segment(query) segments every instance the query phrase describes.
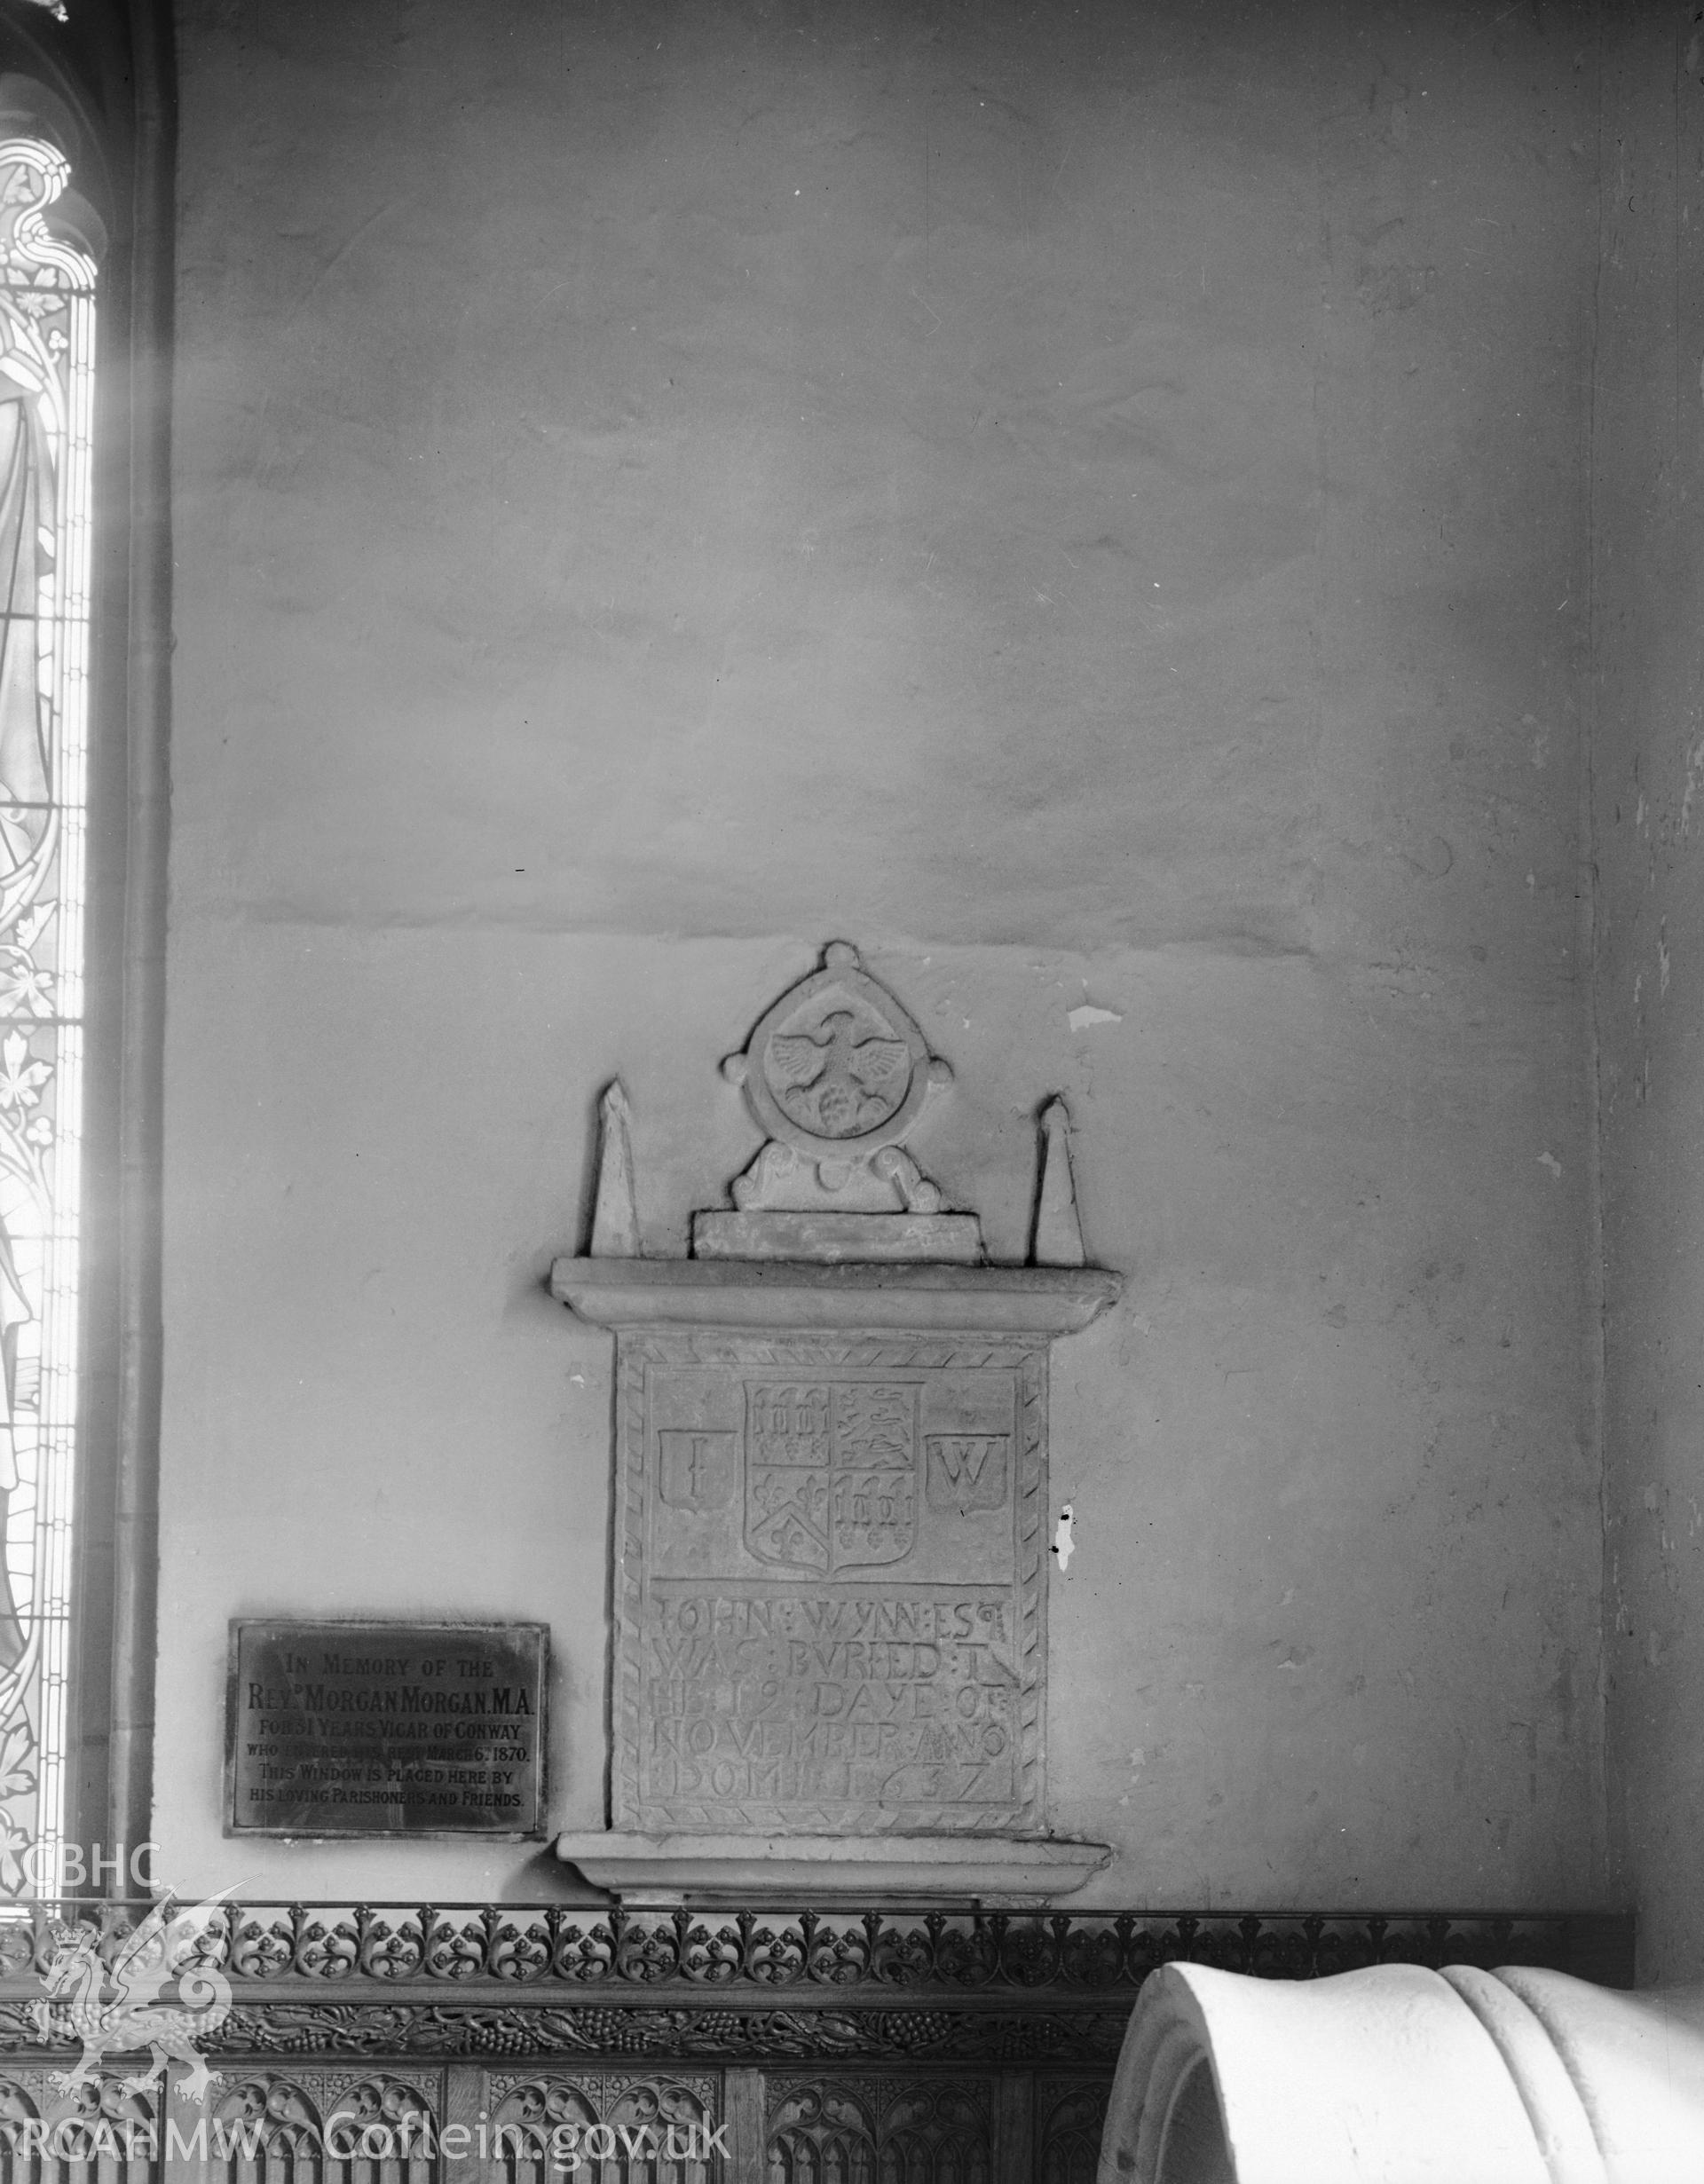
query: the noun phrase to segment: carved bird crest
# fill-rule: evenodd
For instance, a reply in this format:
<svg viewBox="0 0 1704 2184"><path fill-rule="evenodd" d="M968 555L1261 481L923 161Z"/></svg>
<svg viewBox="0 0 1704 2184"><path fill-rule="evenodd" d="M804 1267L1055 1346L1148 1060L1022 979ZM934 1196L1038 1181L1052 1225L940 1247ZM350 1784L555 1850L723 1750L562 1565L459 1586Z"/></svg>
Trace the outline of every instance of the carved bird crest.
<svg viewBox="0 0 1704 2184"><path fill-rule="evenodd" d="M777 1101L797 1122L827 1138L840 1139L856 1135L885 1121L902 1101L910 1073L910 1051L904 1040L877 1036L856 1038L856 1017L848 1010L835 1010L824 1017L819 1033L776 1034L768 1043L768 1073Z"/></svg>

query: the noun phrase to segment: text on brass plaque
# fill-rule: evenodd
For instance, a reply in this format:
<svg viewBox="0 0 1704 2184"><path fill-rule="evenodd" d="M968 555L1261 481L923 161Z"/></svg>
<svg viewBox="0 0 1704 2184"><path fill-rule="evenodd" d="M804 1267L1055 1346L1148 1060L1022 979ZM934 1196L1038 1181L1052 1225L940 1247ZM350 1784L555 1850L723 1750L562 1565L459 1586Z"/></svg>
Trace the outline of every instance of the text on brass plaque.
<svg viewBox="0 0 1704 2184"><path fill-rule="evenodd" d="M527 1624L237 1621L232 1624L227 1757L227 1833L296 1835L536 1834L540 1831L546 1626Z"/></svg>

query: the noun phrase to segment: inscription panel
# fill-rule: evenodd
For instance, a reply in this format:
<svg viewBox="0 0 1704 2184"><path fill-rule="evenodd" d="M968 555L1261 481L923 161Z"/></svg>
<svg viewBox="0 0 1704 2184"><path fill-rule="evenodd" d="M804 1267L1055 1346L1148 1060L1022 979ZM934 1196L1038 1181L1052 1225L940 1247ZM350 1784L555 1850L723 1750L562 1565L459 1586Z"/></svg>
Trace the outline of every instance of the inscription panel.
<svg viewBox="0 0 1704 2184"><path fill-rule="evenodd" d="M1045 1351L1013 1339L793 1338L644 1330L619 1336L621 1518L613 1798L617 1826L692 1833L995 1832L1035 1825L1040 1818Z"/></svg>
<svg viewBox="0 0 1704 2184"><path fill-rule="evenodd" d="M236 1621L232 1624L227 1705L226 1833L298 1835L536 1834L540 1827L546 1628L528 1624Z"/></svg>

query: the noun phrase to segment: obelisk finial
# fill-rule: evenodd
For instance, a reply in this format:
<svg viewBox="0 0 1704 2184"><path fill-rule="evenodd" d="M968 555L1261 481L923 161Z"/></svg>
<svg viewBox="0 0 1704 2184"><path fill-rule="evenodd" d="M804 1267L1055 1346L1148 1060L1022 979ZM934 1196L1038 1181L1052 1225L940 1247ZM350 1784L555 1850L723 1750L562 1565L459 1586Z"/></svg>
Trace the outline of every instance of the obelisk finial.
<svg viewBox="0 0 1704 2184"><path fill-rule="evenodd" d="M1030 1263L1039 1266L1081 1267L1086 1261L1077 1205L1069 1149L1070 1116L1062 1097L1050 1099L1041 1113L1040 1173Z"/></svg>
<svg viewBox="0 0 1704 2184"><path fill-rule="evenodd" d="M589 1254L592 1258L636 1258L641 1256L630 1137L628 1104L621 1082L615 1078L605 1087L599 1102L599 1157Z"/></svg>

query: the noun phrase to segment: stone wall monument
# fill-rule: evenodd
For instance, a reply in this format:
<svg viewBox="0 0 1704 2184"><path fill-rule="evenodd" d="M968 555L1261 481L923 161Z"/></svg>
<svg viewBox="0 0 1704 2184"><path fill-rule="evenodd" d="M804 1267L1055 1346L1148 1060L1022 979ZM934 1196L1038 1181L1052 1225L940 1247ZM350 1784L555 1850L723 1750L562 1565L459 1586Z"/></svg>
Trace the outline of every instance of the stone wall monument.
<svg viewBox="0 0 1704 2184"><path fill-rule="evenodd" d="M735 1207L698 1213L688 1259L638 1258L628 1118L619 1086L605 1094L593 1255L555 1263L553 1294L617 1339L614 1628L608 1832L559 1837L556 1850L588 1880L634 1903L711 1897L1041 1902L1077 1888L1111 1857L1106 1847L1049 1835L1045 1814L1047 1370L1050 1343L1085 1326L1119 1294L1119 1276L1083 1264L1062 1102L1044 1116L1035 1265L988 1266L976 1215L948 1209L902 1144L929 1099L951 1079L902 1005L835 942L819 969L782 996L722 1070L742 1091L767 1142L731 1190Z"/></svg>

